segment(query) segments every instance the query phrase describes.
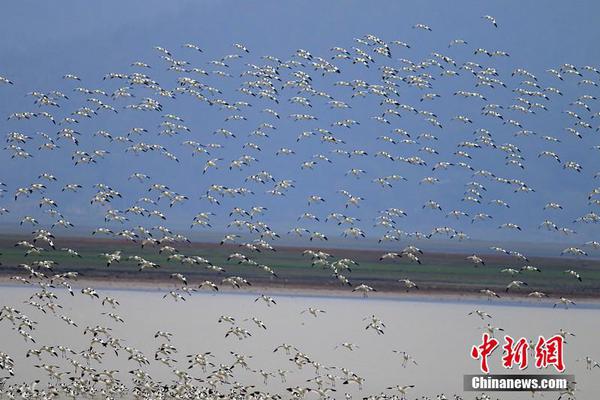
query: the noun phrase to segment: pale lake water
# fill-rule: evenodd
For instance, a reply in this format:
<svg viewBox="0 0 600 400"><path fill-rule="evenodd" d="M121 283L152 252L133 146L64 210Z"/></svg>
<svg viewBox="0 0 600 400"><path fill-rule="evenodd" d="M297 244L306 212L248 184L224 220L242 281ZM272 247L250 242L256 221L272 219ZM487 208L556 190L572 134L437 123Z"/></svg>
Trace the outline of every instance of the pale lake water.
<svg viewBox="0 0 600 400"><path fill-rule="evenodd" d="M356 399L383 392L394 393L387 386L415 384L408 397L412 399L428 396L459 394L474 400L476 393L463 393L463 375L479 373L478 362L470 358L470 347L481 342L482 328L488 322L467 313L477 308L493 315L492 325L503 328L506 334L516 337L535 338L539 335L552 336L562 328L577 335L567 338L565 349L566 373L576 375L577 399L600 399L600 368L586 370L585 362L576 360L588 356L600 361L600 308L598 303L582 303L568 309L552 309L552 303L505 303L476 299L462 301L430 298L416 299L363 297L331 297L314 295L270 293L278 303L269 307L264 301L255 302L256 293L198 293L180 302L162 298L165 291L98 289L100 296L114 296L122 304L115 310L79 293L73 298L64 290L55 290L63 307L56 315L43 313L24 303L36 289L4 286L0 288L0 306L8 305L17 308L38 323L32 334L37 344L26 343L7 319L0 321L0 351L9 354L15 361L15 375L8 384L39 379L46 381L45 372L32 366L39 360L24 357L27 349L50 345L65 345L79 351L89 346L90 335L83 337L84 327L99 325L112 327L112 336L124 339L123 345L137 347L151 360L161 340L153 338L157 330L173 332L171 343L177 348L175 368L188 369L185 355L210 351L216 357L211 362L230 365L235 360L229 351L253 356L247 361L251 369L275 372L266 385L259 374L236 367L234 371L237 382L256 385L258 389L287 394L285 386L315 386L306 380L317 376L311 364L298 369L282 349L274 354L273 349L281 343L293 344L301 351L324 366L345 367L366 379L361 391L355 384L344 385L338 380L332 398L343 398L349 392ZM109 349L102 349L105 354L103 364L91 363L98 370L120 369L119 378L126 383L131 382L128 371L139 367L135 362L127 360L127 353L121 351L118 357ZM235 317L238 325L249 330L253 336L243 340L223 336L231 325L217 322L221 314ZM175 378L170 368L152 360L147 370L155 380L169 382ZM372 329L365 330L368 321L362 321L374 314L385 322L384 335L379 335ZM490 359L491 373L511 373L501 366L502 349L498 348ZM531 399L531 393L491 393L491 399ZM73 369L64 358L44 355L42 362L59 365L63 371ZM419 364L410 364L403 368L400 357L391 350L407 351ZM317 317L300 312L310 306L327 311ZM125 324L118 323L100 313L113 311L123 317ZM69 326L58 318L58 314L68 315L79 327ZM534 398L557 399L559 393L536 393ZM353 351L335 346L347 341L360 346ZM283 384L276 372L279 368L291 371ZM247 319L255 316L267 325L266 331ZM198 366L190 371L198 379L206 376ZM532 364L526 373L554 373L553 369L539 372ZM321 372L342 376L339 368ZM317 394L309 393L306 398L318 398ZM0 369L0 377L8 375Z"/></svg>

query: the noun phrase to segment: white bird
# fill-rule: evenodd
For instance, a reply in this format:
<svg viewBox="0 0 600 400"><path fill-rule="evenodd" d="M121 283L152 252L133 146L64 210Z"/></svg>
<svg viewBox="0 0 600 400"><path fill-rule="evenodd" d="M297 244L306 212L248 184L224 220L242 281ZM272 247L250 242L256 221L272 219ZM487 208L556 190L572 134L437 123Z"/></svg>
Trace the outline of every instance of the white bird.
<svg viewBox="0 0 600 400"><path fill-rule="evenodd" d="M476 309L476 310L469 312L468 315L472 315L474 314L480 317L482 320L486 318L492 318L492 316L486 312Z"/></svg>
<svg viewBox="0 0 600 400"><path fill-rule="evenodd" d="M365 284L361 284L357 286L351 291L356 292L361 292L363 296L363 297L367 297L367 294L371 292L375 292L376 290L373 288Z"/></svg>
<svg viewBox="0 0 600 400"><path fill-rule="evenodd" d="M489 15L486 15L482 16L482 18L488 21L497 28L498 26L495 18Z"/></svg>
<svg viewBox="0 0 600 400"><path fill-rule="evenodd" d="M311 307L309 307L309 308L302 311L301 310L301 314L307 312L314 316L315 318L320 313L326 313L326 311L319 309Z"/></svg>

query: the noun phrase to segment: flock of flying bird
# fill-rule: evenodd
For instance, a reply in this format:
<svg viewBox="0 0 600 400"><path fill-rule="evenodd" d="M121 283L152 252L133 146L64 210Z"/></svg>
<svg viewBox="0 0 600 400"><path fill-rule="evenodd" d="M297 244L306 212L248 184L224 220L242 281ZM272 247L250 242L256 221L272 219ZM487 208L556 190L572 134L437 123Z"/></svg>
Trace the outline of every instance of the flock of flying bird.
<svg viewBox="0 0 600 400"><path fill-rule="evenodd" d="M119 301L88 287L74 290L79 272L54 273L53 254L61 252L78 259L78 250L59 246L73 228L68 207L62 208L56 198L81 197L91 219L100 212L105 222L90 234L130 241L168 256L168 263L181 263L181 271L169 276L179 284L163 296L178 302L200 288L217 292L222 285L236 289L252 285L244 276L228 276L226 269L198 256L184 254L189 239L168 225L170 211L193 205L196 214L188 219L192 230L211 230L213 223L226 221L229 231L220 242L241 246L229 259L277 278L278 268L254 261L253 254L270 251L282 236L296 237L318 248L302 252L317 267L329 269L340 285L365 296L378 289L349 279L355 260L335 257L319 248L327 244L329 227L339 227L341 236L360 241L372 231L360 227L371 223L381 234L377 240L392 248L404 241L414 243L380 255L383 264L401 259L420 265L423 252L416 243L434 237L468 242L468 233L445 224L426 232L406 232L400 228L403 218L416 213L438 213L442 221L468 221L516 233L526 228L519 222L494 218L496 212L508 215L536 191L527 181L513 176L526 176L529 167L545 168L559 179L570 179L568 174L593 174L596 179L600 174L582 161L565 159L559 154L564 146L579 146L598 133L600 114L596 96L600 70L593 66L564 64L542 71L496 69L495 60L511 57L505 50L474 48L465 39L452 39L446 48L423 59L406 59L417 44L367 35L355 39L350 47L332 47L329 54L319 56L301 48L286 59L255 55L255 51L238 42L222 58L205 60L202 48L190 42L175 50L156 46L156 60L135 61L123 72L111 72L102 77L100 88L73 73L64 74L64 87L27 93L32 108L8 115L4 165L27 170L29 161L57 154L72 161L73 170L56 173L49 164L35 182L13 187L0 183L4 199L0 219L18 214L19 229L34 230L30 238L14 244L28 256L14 280L37 289L24 306L5 305L0 312L2 335L21 335L30 347L26 355L46 376L46 384L15 382L20 370L8 353L0 352L0 371L7 372L1 392L8 398L38 399L91 397L114 398L272 398L337 397L335 380L361 388L366 378L345 368L331 369L289 343L274 349L285 353L296 368L315 368L316 378L277 394L236 383L235 372L251 370L249 356L232 352L230 362L217 364L211 352L187 355L188 368L176 367L172 332L157 331L158 349L152 359L112 334L110 325L126 323L118 313ZM585 188L586 209L567 227L552 221L571 206L548 198L538 206L548 214L537 228L576 238L575 225L599 223L600 186ZM463 185L462 209L447 209L445 199L426 201L419 210L397 208L405 191L424 191L443 183L451 170L461 175L453 185ZM85 349L43 345L43 329L29 313L51 315L80 330L91 344ZM67 289L71 296L88 296L104 305L101 324L82 328L61 309L65 295ZM279 199L278 207L286 207L287 197L306 199L306 207L292 222L287 233L277 232L264 220L273 208L256 204L266 197ZM128 198L106 173L101 182L86 184L88 167L100 171L111 163L111 157L127 156L128 191L140 191L140 198ZM506 291L525 290L527 271L543 271L520 252L497 246L490 250L507 256L520 266L501 270L508 275ZM192 103L196 113L222 113L224 123L212 132L190 123L176 109L181 101ZM143 120L149 113L160 117L159 126L134 125L126 132L112 131L104 119L122 115ZM200 197L175 190L181 182L157 182L151 172L163 169L186 175L188 187L205 186ZM108 267L126 259L136 261L140 271L162 267L158 263L116 249L101 255ZM333 176L334 197L314 192L303 193L297 188L321 176ZM459 101L465 112L443 121L433 110L443 96ZM225 336L244 340L254 333L234 317L222 316L218 323L228 325ZM581 258L600 249L600 241L557 249L557 255ZM414 385L393 385L364 399L405 399ZM356 209L376 209L379 196L394 192L394 205L376 210L370 222L352 215ZM131 371L108 370L103 365L104 351L128 358ZM151 362L162 363L175 374L171 383L154 380L145 369ZM551 132L537 132L531 128L534 118L548 118L555 113L564 125ZM213 273L216 279L190 283L184 271L202 267ZM361 328L380 336L386 333L385 323L373 314ZM376 104L377 112L365 120L352 119L353 111L362 109L361 101ZM254 371L265 384L276 375L285 383L288 370L270 371ZM164 68L177 83L169 87L152 77ZM466 86L449 93L435 91L441 80L451 88L454 79ZM238 184L206 184L217 171ZM486 254L471 254L464 262L484 268ZM481 168L494 156L505 160L495 171ZM456 48L470 48L471 60L455 60ZM403 367L418 364L410 354L398 351ZM345 70L377 77L372 80L345 78ZM397 286L407 290L418 288L418 282L402 278ZM276 308L276 298L261 294L254 300ZM0 75L0 91L21 83ZM257 330L267 329L266 323L253 316L247 322ZM492 102L497 93L513 96L509 104ZM311 307L301 312L316 318L327 311ZM498 24L492 16L484 16L482 22L497 30ZM44 132L27 131L30 123L45 124ZM565 279L583 279L575 269L567 269ZM434 28L418 23L412 27L426 35ZM504 190L511 198L490 198L493 190ZM574 305L571 299L559 297L554 307ZM557 98L569 99L568 109L556 108ZM294 132L277 129L284 121L298 128ZM539 299L548 295L531 287L528 295ZM354 141L376 147L376 151L355 148ZM501 297L489 288L480 288L482 296ZM338 348L354 351L360 347L344 341ZM267 159L285 166L269 172ZM455 143L450 152L435 145L442 142ZM588 356L585 361L589 370L600 365ZM585 93L574 98L569 91L574 86ZM400 174L404 170L421 177L411 180ZM408 128L412 125L429 127L421 133ZM474 310L481 319L491 318L485 311ZM275 143L285 143L274 152L267 150ZM489 324L484 329L493 335L498 329ZM468 131L467 139L453 132ZM250 126L257 114L262 121ZM390 172L374 176L371 170ZM534 155L524 149L539 148ZM476 113L484 123L475 124ZM590 150L599 153L600 144ZM143 161L152 153L152 162Z"/></svg>

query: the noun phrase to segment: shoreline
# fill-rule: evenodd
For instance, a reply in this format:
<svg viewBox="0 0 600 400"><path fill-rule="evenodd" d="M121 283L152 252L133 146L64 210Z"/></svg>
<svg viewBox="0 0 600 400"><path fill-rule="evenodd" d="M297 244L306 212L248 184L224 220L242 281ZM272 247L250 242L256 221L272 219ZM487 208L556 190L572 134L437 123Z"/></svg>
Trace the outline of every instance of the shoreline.
<svg viewBox="0 0 600 400"><path fill-rule="evenodd" d="M491 306L500 305L538 307L552 307L560 296L550 296L539 299L529 297L524 293L499 294L500 298L489 299L479 293L463 290L405 290L378 290L365 296L347 289L332 287L297 284L266 284L262 282L255 285L237 289L225 286L220 286L218 291L207 289L198 289L193 283L190 287L194 289L194 294L202 294L255 295L266 294L272 296L333 298L352 300L378 300L401 301L470 303L478 304L485 303ZM81 278L75 281L71 281L71 285L76 292L85 287L92 287L97 290L137 291L144 292L164 292L178 288L172 281L149 279L123 279ZM571 296L575 301L576 305L568 308L600 308L600 293L599 296L585 296L577 295ZM32 286L12 280L5 276L0 276L0 287L13 288L27 288ZM55 290L67 290L58 285ZM563 305L555 308L565 309Z"/></svg>

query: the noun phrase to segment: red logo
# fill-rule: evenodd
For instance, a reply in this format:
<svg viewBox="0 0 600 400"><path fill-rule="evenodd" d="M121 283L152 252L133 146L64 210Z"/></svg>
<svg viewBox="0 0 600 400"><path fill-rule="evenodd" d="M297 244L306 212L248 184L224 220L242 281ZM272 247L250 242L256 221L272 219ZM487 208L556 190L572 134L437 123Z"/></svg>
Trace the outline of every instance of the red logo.
<svg viewBox="0 0 600 400"><path fill-rule="evenodd" d="M558 334L548 339L540 336L535 347L535 368L542 369L552 366L559 372L563 372L565 369L563 354L564 346L564 338ZM511 336L505 335L504 340L502 362L503 367L508 369L518 365L519 370L523 370L527 368L528 364L528 350L533 346L529 344L526 338L521 338L515 341ZM471 357L480 362L480 370L484 373L489 373L488 358L499 345L499 341L485 332L482 336L482 343L471 348Z"/></svg>
<svg viewBox="0 0 600 400"><path fill-rule="evenodd" d="M520 370L526 369L528 364L528 353L529 345L526 338L520 338L518 342L515 343L514 339L507 335L504 337L505 343L503 347L504 351L504 354L502 359L504 368L513 368L513 364L518 364Z"/></svg>
<svg viewBox="0 0 600 400"><path fill-rule="evenodd" d="M555 335L547 340L542 336L540 336L535 347L536 363L536 368L546 368L552 364L558 372L562 372L565 370L565 366L563 358L563 349L564 341L563 337L559 335Z"/></svg>
<svg viewBox="0 0 600 400"><path fill-rule="evenodd" d="M491 337L488 333L483 333L483 339L482 344L478 346L473 346L471 352L471 357L475 359L480 359L480 367L481 371L485 373L489 373L489 369L487 359L488 356L495 350L499 343L495 338Z"/></svg>

